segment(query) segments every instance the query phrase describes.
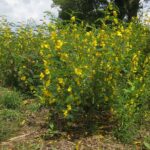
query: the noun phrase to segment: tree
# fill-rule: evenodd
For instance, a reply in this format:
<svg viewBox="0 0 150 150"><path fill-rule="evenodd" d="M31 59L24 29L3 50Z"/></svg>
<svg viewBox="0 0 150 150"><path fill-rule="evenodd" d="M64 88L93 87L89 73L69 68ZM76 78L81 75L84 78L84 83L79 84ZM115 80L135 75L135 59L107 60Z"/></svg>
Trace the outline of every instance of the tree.
<svg viewBox="0 0 150 150"><path fill-rule="evenodd" d="M61 10L59 13L59 17L64 20L68 20L70 19L70 15L73 13L76 17L82 20L84 20L90 22L95 20L99 18L100 17L104 16L104 14L102 10L101 9L101 8L106 6L108 4L107 0L53 0L54 4L60 6Z"/></svg>
<svg viewBox="0 0 150 150"><path fill-rule="evenodd" d="M126 16L129 21L133 18L131 17L136 17L139 9L140 7L140 0L109 0L111 1L105 0L53 0L54 4L60 6L61 10L58 16L64 20L68 20L70 18L70 14L74 11L74 15L78 18L85 21L92 22L104 16L104 11L103 11L110 1L115 3L119 10L119 14L118 17L123 20Z"/></svg>
<svg viewBox="0 0 150 150"><path fill-rule="evenodd" d="M139 9L140 7L140 0L115 0L114 3L118 6L119 10L120 14L119 12L119 17L120 19L124 19L125 15L129 21L133 18L131 17L136 17Z"/></svg>

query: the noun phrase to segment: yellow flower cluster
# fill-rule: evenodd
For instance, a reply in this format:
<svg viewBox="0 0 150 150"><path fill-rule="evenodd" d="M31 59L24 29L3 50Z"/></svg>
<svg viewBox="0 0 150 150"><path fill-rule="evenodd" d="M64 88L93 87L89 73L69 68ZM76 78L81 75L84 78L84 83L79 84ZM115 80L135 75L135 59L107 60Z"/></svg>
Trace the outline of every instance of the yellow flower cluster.
<svg viewBox="0 0 150 150"><path fill-rule="evenodd" d="M75 68L75 70L74 70L76 75L81 76L82 74L82 70L79 68Z"/></svg>
<svg viewBox="0 0 150 150"><path fill-rule="evenodd" d="M65 119L67 117L69 112L70 112L72 108L71 105L67 105L67 109L63 111L63 112Z"/></svg>
<svg viewBox="0 0 150 150"><path fill-rule="evenodd" d="M60 50L62 48L63 44L64 43L60 40L58 40L57 39L55 48L58 50Z"/></svg>

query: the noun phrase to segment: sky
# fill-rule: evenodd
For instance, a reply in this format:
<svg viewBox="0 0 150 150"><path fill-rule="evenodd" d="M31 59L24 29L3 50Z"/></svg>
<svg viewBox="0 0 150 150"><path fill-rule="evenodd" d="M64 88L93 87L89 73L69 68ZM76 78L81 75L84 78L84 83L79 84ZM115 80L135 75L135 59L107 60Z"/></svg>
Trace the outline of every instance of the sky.
<svg viewBox="0 0 150 150"><path fill-rule="evenodd" d="M38 24L42 18L43 18L44 14L43 12L47 10L51 12L53 15L57 17L58 15L58 8L53 8L51 7L52 3L52 0L0 0L0 16L6 16L6 17L9 21L18 22L25 22L29 19L31 19L35 20ZM150 7L150 0L149 1L149 3L145 4L144 5L144 11L146 12L148 11L148 7ZM150 16L150 13L149 14Z"/></svg>
<svg viewBox="0 0 150 150"><path fill-rule="evenodd" d="M20 22L22 21L25 22L29 19L32 19L38 22L43 18L44 14L43 12L48 10L49 11L55 16L57 17L58 15L58 10L57 8L53 8L51 7L52 3L52 0L0 0L0 16L4 16L9 20L15 22L15 21Z"/></svg>

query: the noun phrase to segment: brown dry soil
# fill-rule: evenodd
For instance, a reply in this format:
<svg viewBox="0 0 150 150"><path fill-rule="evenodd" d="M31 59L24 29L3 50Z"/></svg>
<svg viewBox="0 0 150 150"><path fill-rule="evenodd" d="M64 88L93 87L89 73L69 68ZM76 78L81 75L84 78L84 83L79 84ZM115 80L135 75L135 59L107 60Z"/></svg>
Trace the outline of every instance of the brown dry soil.
<svg viewBox="0 0 150 150"><path fill-rule="evenodd" d="M20 126L18 131L14 134L5 140L0 143L0 150L140 150L144 149L142 145L142 140L139 140L135 142L130 145L126 145L119 142L111 135L111 133L105 134L105 135L99 132L99 133L93 135L85 136L79 136L75 138L72 134L73 133L62 133L58 136L50 139L44 140L43 137L45 134L47 130L45 126L48 116L48 110L41 108L43 109L38 109L34 112L28 109L26 109L32 102L33 104L33 100L28 100L24 101L22 112L25 116L23 120L21 120ZM74 133L80 133L80 131L74 131Z"/></svg>

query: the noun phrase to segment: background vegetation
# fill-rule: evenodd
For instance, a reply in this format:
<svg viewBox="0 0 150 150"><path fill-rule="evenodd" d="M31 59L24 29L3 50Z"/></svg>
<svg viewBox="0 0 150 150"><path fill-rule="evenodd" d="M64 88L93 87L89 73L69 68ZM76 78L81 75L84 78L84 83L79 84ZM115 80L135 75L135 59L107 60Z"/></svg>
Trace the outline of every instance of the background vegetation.
<svg viewBox="0 0 150 150"><path fill-rule="evenodd" d="M53 1L55 5L60 7L61 11L59 13L59 17L64 20L69 20L71 14L75 15L78 19L82 20L87 21L90 23L94 23L98 19L103 18L107 15L105 11L103 11L107 8L107 6L109 10L109 15L111 15L113 14L112 10L114 9L111 7L108 7L110 5L110 2L114 4L116 6L113 6L117 9L118 13L118 18L122 20L126 18L126 20L131 21L132 17L137 17L137 15L140 7L141 9L142 7L143 0L142 2L139 0L109 0L111 1L105 0L71 0L73 1L67 0L53 0Z"/></svg>

